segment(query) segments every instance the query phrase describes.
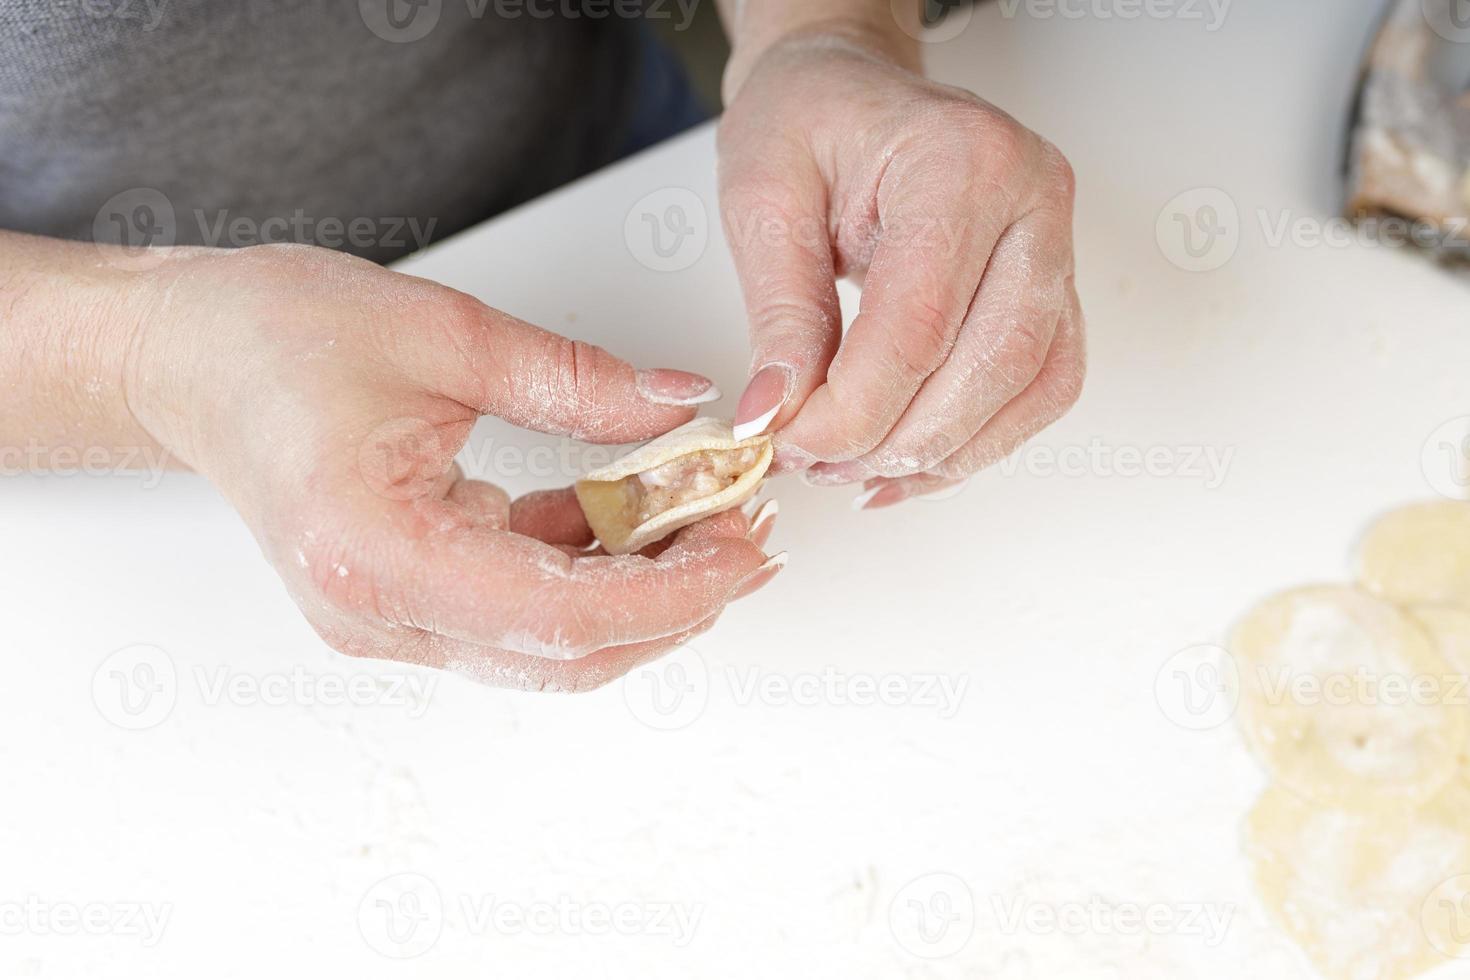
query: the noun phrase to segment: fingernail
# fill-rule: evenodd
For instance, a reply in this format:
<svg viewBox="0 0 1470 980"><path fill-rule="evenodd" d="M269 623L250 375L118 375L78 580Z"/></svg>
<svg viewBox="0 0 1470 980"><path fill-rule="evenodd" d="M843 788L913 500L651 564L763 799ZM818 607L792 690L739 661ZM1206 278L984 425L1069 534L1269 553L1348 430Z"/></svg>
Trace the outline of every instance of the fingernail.
<svg viewBox="0 0 1470 980"><path fill-rule="evenodd" d="M794 370L787 364L772 364L761 369L752 378L739 401L735 417L734 438L738 441L763 434L790 396L795 376Z"/></svg>
<svg viewBox="0 0 1470 980"><path fill-rule="evenodd" d="M673 369L637 370L635 377L636 388L639 394L648 401L661 405L684 407L708 403L720 399L721 393L712 380L697 374Z"/></svg>
<svg viewBox="0 0 1470 980"><path fill-rule="evenodd" d="M883 508L900 502L908 497L908 493L903 485L898 483L887 483L872 487L862 492L853 500L852 507L857 511Z"/></svg>
<svg viewBox="0 0 1470 980"><path fill-rule="evenodd" d="M752 572L736 587L731 596L731 601L739 600L753 593L771 581L787 563L787 552L782 552L767 559L762 565Z"/></svg>
<svg viewBox="0 0 1470 980"><path fill-rule="evenodd" d="M824 487L845 485L861 481L872 475L869 469L856 461L840 463L818 463L802 473L802 479L811 486Z"/></svg>
<svg viewBox="0 0 1470 980"><path fill-rule="evenodd" d="M771 499L761 506L752 519L751 526L747 537L759 547L763 548L773 531L775 520L779 512L779 505L775 499Z"/></svg>

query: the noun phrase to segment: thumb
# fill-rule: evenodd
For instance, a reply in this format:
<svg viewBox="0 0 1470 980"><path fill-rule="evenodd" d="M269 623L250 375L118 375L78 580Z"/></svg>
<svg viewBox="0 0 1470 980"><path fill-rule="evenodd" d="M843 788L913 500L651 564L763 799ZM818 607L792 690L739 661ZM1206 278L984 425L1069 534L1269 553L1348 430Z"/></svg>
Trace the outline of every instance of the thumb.
<svg viewBox="0 0 1470 980"><path fill-rule="evenodd" d="M795 415L808 396L824 382L827 369L841 340L841 319L835 284L834 253L827 221L827 188L814 163L803 155L793 161L738 164L722 174L722 219L744 294L752 349L750 380L736 411L736 438L742 439L780 428Z"/></svg>
<svg viewBox="0 0 1470 980"><path fill-rule="evenodd" d="M523 428L599 443L627 443L653 438L693 418L697 406L721 397L712 380L694 373L671 369L639 370L598 346L561 336L475 302L467 329L455 331L460 340L454 359L460 370L437 374L432 385L481 413L495 416Z"/></svg>

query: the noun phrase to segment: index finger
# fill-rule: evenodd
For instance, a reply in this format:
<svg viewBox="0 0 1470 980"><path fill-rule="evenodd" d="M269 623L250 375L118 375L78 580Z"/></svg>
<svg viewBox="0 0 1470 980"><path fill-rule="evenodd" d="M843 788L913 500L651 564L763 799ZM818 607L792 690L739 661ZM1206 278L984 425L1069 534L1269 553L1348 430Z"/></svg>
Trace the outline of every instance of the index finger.
<svg viewBox="0 0 1470 980"><path fill-rule="evenodd" d="M994 248L1021 203L1003 198L995 164L956 167L955 154L934 152L888 168L878 192L878 212L884 232L864 279L861 308L830 366L826 383L813 392L794 419L780 430L778 441L820 461L842 461L857 458L877 446L900 418L922 384L949 356ZM1002 154L1007 168L1027 166L1018 138L1014 154Z"/></svg>

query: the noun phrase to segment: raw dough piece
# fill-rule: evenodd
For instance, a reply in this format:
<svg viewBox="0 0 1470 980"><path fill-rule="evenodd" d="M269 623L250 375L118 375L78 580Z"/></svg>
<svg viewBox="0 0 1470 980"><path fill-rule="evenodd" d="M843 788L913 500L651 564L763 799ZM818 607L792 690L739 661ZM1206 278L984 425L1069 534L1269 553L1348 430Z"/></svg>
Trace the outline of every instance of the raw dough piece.
<svg viewBox="0 0 1470 980"><path fill-rule="evenodd" d="M1387 514L1371 526L1358 548L1358 578L1365 587L1376 594L1403 605L1434 604L1454 604L1470 609L1470 502L1445 500L1411 506Z"/></svg>
<svg viewBox="0 0 1470 980"><path fill-rule="evenodd" d="M1387 799L1409 804L1431 798L1451 779L1468 733L1464 706L1447 702L1462 694L1455 670L1444 661L1424 627L1397 608L1354 587L1306 587L1276 595L1257 606L1234 627L1231 644L1241 687L1237 719L1248 744L1283 786L1320 804L1369 809Z"/></svg>
<svg viewBox="0 0 1470 980"><path fill-rule="evenodd" d="M711 418L697 418L577 481L576 493L590 527L608 554L632 553L698 520L743 504L757 492L774 455L770 437L762 435L736 442L729 422Z"/></svg>
<svg viewBox="0 0 1470 980"><path fill-rule="evenodd" d="M1342 980L1403 980L1470 951L1470 933L1458 905L1470 906L1470 790L1455 782L1440 795L1418 807L1356 812L1319 808L1277 785L1267 789L1247 818L1244 829L1244 844L1262 901L1324 975Z"/></svg>

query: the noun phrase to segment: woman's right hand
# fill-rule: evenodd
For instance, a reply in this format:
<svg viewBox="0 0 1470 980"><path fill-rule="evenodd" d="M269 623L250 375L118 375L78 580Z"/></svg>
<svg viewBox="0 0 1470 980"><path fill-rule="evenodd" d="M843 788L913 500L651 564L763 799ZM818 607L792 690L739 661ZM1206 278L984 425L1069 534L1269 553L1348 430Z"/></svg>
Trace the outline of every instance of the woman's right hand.
<svg viewBox="0 0 1470 980"><path fill-rule="evenodd" d="M490 683L533 689L585 690L601 685L708 628L728 603L767 582L782 565L761 551L770 523L754 528L740 511L729 512L680 531L661 552L618 557L584 551L593 539L570 489L538 493L513 501L497 486L464 477L453 460L480 415L490 414L526 428L602 444L650 439L690 419L714 389L706 378L671 370L638 371L601 349L554 335L485 306L468 295L334 252L303 246L265 246L238 251L175 249L147 274L153 287L122 366L125 401L140 426L170 454L212 480L238 509L307 618L326 642L344 653L455 669Z"/></svg>

